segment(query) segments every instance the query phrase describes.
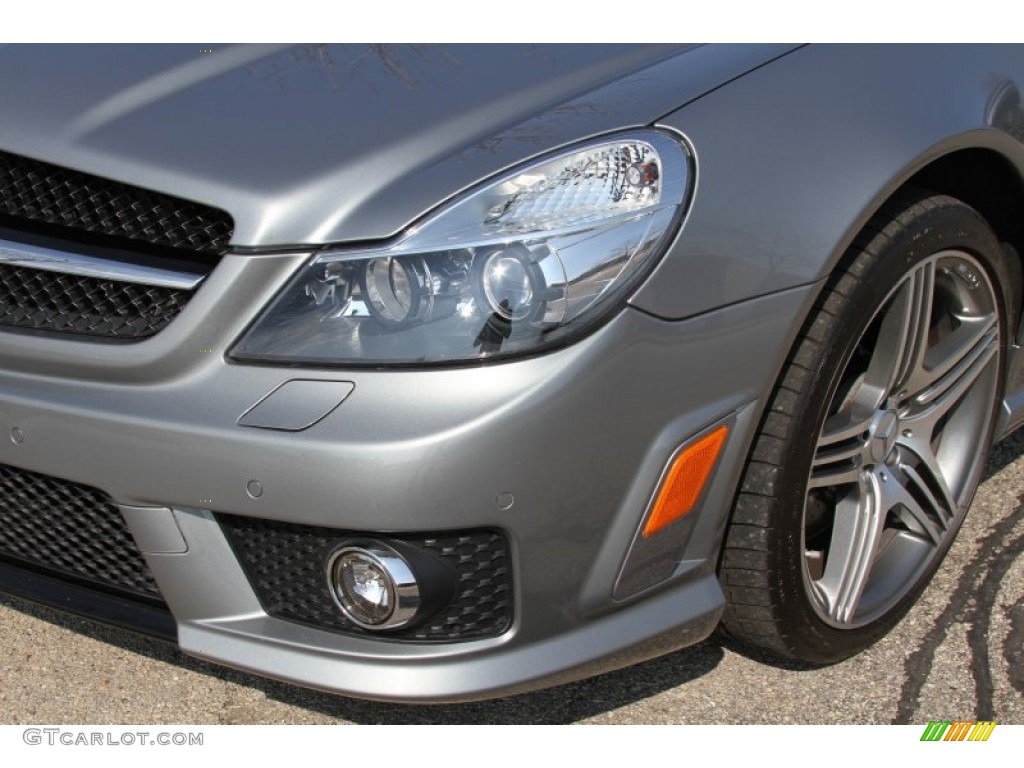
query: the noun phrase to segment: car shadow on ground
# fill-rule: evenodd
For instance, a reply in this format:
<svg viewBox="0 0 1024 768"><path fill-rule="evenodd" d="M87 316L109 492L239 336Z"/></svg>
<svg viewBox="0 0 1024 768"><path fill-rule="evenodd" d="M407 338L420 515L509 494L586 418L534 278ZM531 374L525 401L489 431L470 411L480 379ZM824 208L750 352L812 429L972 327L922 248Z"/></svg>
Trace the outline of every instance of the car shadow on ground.
<svg viewBox="0 0 1024 768"><path fill-rule="evenodd" d="M993 448L982 482L990 478L1024 454L1024 429L1021 429L996 444Z"/></svg>
<svg viewBox="0 0 1024 768"><path fill-rule="evenodd" d="M437 705L402 705L363 701L305 689L212 664L184 655L169 643L125 631L10 596L0 595L1 605L133 653L228 682L261 691L269 699L337 719L366 724L554 724L569 723L601 715L674 688L708 674L721 662L727 649L763 663L795 671L812 670L818 667L785 661L746 649L716 635L700 644L649 661L588 679L532 693L484 702ZM1017 433L996 446L986 471L985 480L1024 454L1024 434ZM210 722L217 722L217 713L210 713ZM144 722L145 712L138 715Z"/></svg>

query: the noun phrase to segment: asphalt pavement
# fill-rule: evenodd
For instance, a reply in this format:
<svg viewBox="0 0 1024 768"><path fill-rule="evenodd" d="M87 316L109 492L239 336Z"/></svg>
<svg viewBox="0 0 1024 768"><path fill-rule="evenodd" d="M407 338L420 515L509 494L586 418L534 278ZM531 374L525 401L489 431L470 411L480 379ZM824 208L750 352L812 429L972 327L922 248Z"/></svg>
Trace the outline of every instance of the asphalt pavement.
<svg viewBox="0 0 1024 768"><path fill-rule="evenodd" d="M407 706L372 703L305 690L226 669L184 656L172 646L0 594L0 723L7 724L453 723L748 723L925 724L931 720L991 720L1024 725L1024 434L997 445L985 480L956 543L922 599L894 631L866 653L828 668L810 669L772 664L716 640L600 677L531 694L489 702L439 706Z"/></svg>

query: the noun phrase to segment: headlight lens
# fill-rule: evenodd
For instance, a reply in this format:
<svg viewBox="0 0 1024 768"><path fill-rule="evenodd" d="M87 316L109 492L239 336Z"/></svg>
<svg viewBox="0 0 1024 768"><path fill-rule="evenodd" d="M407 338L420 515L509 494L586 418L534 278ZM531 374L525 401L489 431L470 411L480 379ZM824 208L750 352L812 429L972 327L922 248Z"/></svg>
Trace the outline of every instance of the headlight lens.
<svg viewBox="0 0 1024 768"><path fill-rule="evenodd" d="M292 280L233 349L232 357L239 360L372 365L476 360L532 352L566 342L596 326L657 259L676 229L689 184L689 159L680 141L660 131L643 131L606 139L499 177L441 210L389 248L357 251L333 250L322 252Z"/></svg>

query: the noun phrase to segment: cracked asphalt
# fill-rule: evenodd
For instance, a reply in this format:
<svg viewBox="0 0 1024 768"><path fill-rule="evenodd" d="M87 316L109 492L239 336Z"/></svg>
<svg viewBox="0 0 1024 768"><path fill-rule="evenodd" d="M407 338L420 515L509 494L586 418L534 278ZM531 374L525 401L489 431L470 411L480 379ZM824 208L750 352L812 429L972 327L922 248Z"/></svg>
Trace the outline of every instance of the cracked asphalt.
<svg viewBox="0 0 1024 768"><path fill-rule="evenodd" d="M747 723L924 724L931 720L990 720L1024 725L1024 435L1018 434L997 445L984 483L955 545L922 599L895 630L869 651L838 665L816 669L773 665L715 639L655 660L589 680L518 697L464 705L406 706L371 703L313 692L214 666L182 655L170 645L0 595L0 723L17 724L440 723Z"/></svg>

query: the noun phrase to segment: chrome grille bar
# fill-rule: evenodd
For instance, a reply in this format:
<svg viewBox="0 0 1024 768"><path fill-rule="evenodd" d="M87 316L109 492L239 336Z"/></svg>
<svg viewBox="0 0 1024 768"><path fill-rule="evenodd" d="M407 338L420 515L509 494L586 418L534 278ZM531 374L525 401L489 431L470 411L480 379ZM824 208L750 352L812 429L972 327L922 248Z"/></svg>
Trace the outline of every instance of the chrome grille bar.
<svg viewBox="0 0 1024 768"><path fill-rule="evenodd" d="M203 274L168 269L105 259L78 253L0 239L0 263L40 270L152 286L186 290L193 290L204 278Z"/></svg>

